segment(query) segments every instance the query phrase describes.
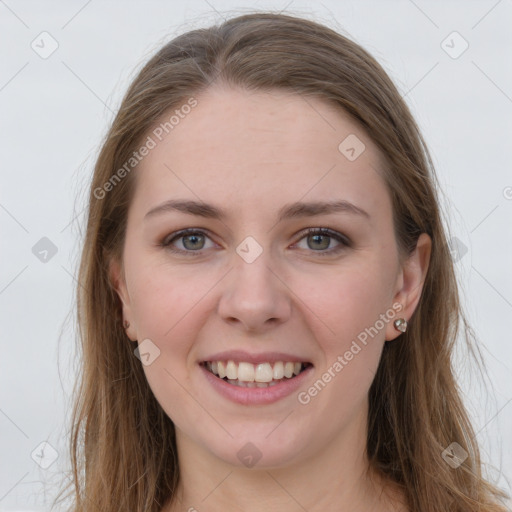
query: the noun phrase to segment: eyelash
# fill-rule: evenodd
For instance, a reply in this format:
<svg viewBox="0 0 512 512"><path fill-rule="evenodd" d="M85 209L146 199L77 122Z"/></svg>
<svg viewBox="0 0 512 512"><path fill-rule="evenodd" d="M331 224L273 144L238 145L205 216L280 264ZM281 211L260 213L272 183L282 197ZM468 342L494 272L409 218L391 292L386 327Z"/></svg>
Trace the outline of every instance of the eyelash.
<svg viewBox="0 0 512 512"><path fill-rule="evenodd" d="M320 256L327 256L336 254L346 248L351 246L350 240L348 238L341 234L328 228L309 228L300 234L302 235L296 243L311 235L321 235L330 237L340 242L340 245L332 249L317 251L312 250L310 251L316 253ZM162 247L174 253L192 255L196 256L202 255L202 251L184 250L174 248L171 244L175 241L188 235L203 235L209 238L207 232L200 229L188 228L165 237L159 244ZM168 238L172 235L172 238Z"/></svg>

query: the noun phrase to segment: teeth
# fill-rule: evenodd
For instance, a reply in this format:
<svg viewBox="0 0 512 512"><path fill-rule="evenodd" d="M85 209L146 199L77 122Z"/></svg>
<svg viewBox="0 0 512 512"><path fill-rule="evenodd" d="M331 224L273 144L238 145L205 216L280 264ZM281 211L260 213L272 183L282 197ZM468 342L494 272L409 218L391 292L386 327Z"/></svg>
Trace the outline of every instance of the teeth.
<svg viewBox="0 0 512 512"><path fill-rule="evenodd" d="M273 380L273 373L272 366L268 363L261 363L256 366L254 380L258 383L267 383ZM239 376L239 380L243 380L243 377ZM260 387L262 386L257 386Z"/></svg>
<svg viewBox="0 0 512 512"><path fill-rule="evenodd" d="M285 378L289 379L301 372L303 365L301 362L285 362L279 361L272 364L267 362L254 365L250 363L246 362L235 363L232 359L226 362L218 361L206 362L206 367L213 373L223 379L227 377L228 382L245 387L266 387L277 384L275 382Z"/></svg>
<svg viewBox="0 0 512 512"><path fill-rule="evenodd" d="M277 384L279 382L277 381L272 381L267 383L257 382L245 382L238 380L236 380L228 379L227 382L233 385L240 387L245 387L252 388L256 387L261 388L271 387Z"/></svg>
<svg viewBox="0 0 512 512"><path fill-rule="evenodd" d="M238 372L237 367L233 361L228 361L226 367L226 375L228 379L231 379L236 380L238 377Z"/></svg>
<svg viewBox="0 0 512 512"><path fill-rule="evenodd" d="M284 376L284 363L280 361L274 364L273 373L273 378L276 379L282 379Z"/></svg>
<svg viewBox="0 0 512 512"><path fill-rule="evenodd" d="M245 362L241 362L238 366L238 372L237 376L240 381L249 382L253 382L258 379L255 379L255 370L254 365ZM235 367L236 369L236 364Z"/></svg>

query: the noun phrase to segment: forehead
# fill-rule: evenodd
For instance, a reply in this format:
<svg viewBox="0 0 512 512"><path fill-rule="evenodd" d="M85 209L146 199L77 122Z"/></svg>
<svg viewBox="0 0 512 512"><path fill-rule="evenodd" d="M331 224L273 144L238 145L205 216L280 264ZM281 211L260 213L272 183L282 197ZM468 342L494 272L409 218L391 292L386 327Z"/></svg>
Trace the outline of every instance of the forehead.
<svg viewBox="0 0 512 512"><path fill-rule="evenodd" d="M148 207L175 197L205 200L225 207L277 209L281 204L296 201L302 198L310 200L333 200L341 198L357 203L368 211L380 207L389 207L388 193L380 172L381 160L380 153L364 131L341 110L318 98L281 91L249 91L216 86L194 97L197 103L193 108L180 110L180 106L174 107L162 117L149 134L155 144L137 167L137 189L134 200L134 207Z"/></svg>

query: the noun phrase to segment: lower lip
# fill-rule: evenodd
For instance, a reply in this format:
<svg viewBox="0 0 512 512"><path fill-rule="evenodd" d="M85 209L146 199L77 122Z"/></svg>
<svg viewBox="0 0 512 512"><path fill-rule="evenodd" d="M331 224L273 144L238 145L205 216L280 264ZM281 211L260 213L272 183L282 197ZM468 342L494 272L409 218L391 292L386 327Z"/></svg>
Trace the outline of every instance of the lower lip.
<svg viewBox="0 0 512 512"><path fill-rule="evenodd" d="M225 397L234 402L245 405L251 405L270 404L290 395L300 387L308 377L314 366L308 367L293 378L282 381L270 387L262 388L252 388L242 387L230 384L212 373L202 365L199 365L205 376L215 390Z"/></svg>

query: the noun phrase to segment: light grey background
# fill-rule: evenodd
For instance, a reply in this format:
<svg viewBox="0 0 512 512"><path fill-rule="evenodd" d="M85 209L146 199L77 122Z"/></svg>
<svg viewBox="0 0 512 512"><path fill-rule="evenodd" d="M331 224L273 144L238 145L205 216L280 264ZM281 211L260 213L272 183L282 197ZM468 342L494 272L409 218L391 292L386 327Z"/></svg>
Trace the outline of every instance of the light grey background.
<svg viewBox="0 0 512 512"><path fill-rule="evenodd" d="M62 1L28 1L0 0L0 115L1 167L0 210L2 253L0 269L1 358L0 393L0 510L46 510L67 461L67 425L65 418L76 369L72 365L75 327L72 310L86 187L101 140L135 71L159 46L181 32L219 21L226 15L268 9L307 16L343 32L368 49L387 70L405 96L430 147L445 196L445 207L459 251L458 272L466 307L486 361L489 378L484 384L476 372L471 379L464 356L457 359L460 376L485 461L495 467L488 476L509 492L512 469L512 177L512 71L510 57L512 46L512 2L508 0L431 2L423 0L385 1L275 1L255 2L200 0L178 2ZM45 236L57 247L57 253L42 263L32 249ZM45 470L30 457L35 448L34 459L51 462L54 448L59 458ZM50 50L53 43L59 46L47 59L39 55ZM42 457L39 445L46 440L49 444Z"/></svg>

